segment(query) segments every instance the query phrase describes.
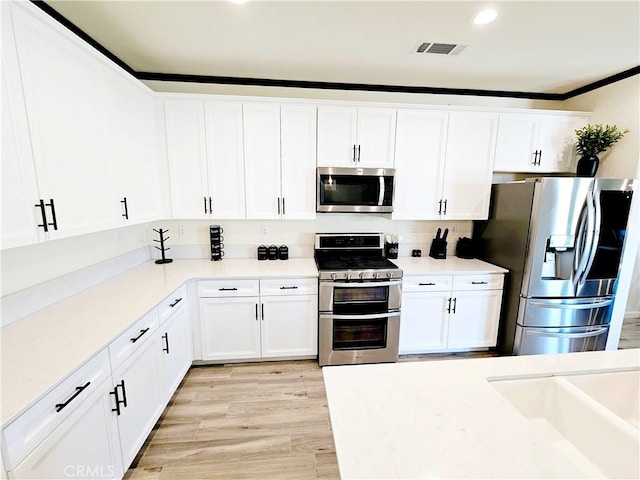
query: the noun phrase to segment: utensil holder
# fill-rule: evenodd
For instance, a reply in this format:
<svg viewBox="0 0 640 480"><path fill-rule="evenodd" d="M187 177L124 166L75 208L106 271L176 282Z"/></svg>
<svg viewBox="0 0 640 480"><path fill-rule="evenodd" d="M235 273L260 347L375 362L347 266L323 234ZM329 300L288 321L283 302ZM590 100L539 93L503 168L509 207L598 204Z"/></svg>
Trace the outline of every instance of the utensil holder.
<svg viewBox="0 0 640 480"><path fill-rule="evenodd" d="M446 259L447 241L443 239L433 238L430 249L429 256L436 259Z"/></svg>
<svg viewBox="0 0 640 480"><path fill-rule="evenodd" d="M398 248L399 244L397 243L385 243L384 253L386 258L391 259L397 259L398 257Z"/></svg>

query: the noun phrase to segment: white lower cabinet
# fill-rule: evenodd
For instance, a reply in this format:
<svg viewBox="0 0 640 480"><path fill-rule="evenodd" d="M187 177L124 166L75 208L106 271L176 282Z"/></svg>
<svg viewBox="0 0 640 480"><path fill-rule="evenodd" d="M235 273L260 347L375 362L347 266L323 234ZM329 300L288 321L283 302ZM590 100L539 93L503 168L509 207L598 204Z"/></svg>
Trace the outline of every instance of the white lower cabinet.
<svg viewBox="0 0 640 480"><path fill-rule="evenodd" d="M491 347L496 345L502 294L503 274L491 274L490 275L408 276L403 280L403 290L399 350L399 354L415 354L465 350Z"/></svg>
<svg viewBox="0 0 640 480"><path fill-rule="evenodd" d="M162 412L165 405L161 393L157 347L156 339L150 338L143 344L112 374L114 388L113 393L114 417L117 418L123 465L125 469L129 467Z"/></svg>
<svg viewBox="0 0 640 480"><path fill-rule="evenodd" d="M159 329L158 334L160 341L160 365L161 377L163 377L163 394L162 399L164 405L169 401L190 367L193 359L191 335L188 310L185 304L168 319Z"/></svg>
<svg viewBox="0 0 640 480"><path fill-rule="evenodd" d="M317 356L317 278L292 278L273 280L227 280L203 281L199 282L200 306L200 324L202 355L203 361L223 361L247 359L298 357Z"/></svg>
<svg viewBox="0 0 640 480"><path fill-rule="evenodd" d="M75 411L61 424L13 470L8 472L9 478L22 479L84 478L121 479L123 472L118 435L118 427L116 419L111 412L112 403L111 380L107 379L88 397L76 405ZM73 401L68 405L73 408Z"/></svg>

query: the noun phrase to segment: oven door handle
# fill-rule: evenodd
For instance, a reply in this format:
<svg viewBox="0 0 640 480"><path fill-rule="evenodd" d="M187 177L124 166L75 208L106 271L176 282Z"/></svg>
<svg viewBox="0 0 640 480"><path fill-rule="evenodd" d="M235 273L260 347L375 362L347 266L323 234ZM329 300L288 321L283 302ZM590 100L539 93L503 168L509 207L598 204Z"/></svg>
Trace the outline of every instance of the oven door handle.
<svg viewBox="0 0 640 480"><path fill-rule="evenodd" d="M400 312L392 312L388 313L381 314L351 315L327 314L321 313L320 316L322 318L328 319L343 320L369 320L383 318L388 318L400 316Z"/></svg>
<svg viewBox="0 0 640 480"><path fill-rule="evenodd" d="M397 280L388 281L372 282L362 282L358 281L344 282L338 282L328 281L329 282L320 281L321 285L325 285L332 286L338 288L349 288L372 287L398 286L402 284L402 280Z"/></svg>

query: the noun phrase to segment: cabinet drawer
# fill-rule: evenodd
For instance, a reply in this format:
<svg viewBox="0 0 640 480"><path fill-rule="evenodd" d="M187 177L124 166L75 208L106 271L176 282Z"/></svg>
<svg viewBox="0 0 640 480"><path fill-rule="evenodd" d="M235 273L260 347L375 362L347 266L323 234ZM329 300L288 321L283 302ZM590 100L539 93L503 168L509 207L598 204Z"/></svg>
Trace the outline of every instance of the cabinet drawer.
<svg viewBox="0 0 640 480"><path fill-rule="evenodd" d="M248 280L219 280L201 281L198 285L199 297L225 297L248 296L259 296L259 279L250 279Z"/></svg>
<svg viewBox="0 0 640 480"><path fill-rule="evenodd" d="M504 274L483 274L481 275L457 275L453 277L453 290L488 290L503 289Z"/></svg>
<svg viewBox="0 0 640 480"><path fill-rule="evenodd" d="M260 279L260 294L263 296L268 296L291 295L317 294L318 284L318 280L315 278L284 278L280 279Z"/></svg>
<svg viewBox="0 0 640 480"><path fill-rule="evenodd" d="M15 469L25 457L81 405L110 375L109 357L106 349L103 349L60 383L50 392L3 430L3 439L7 455L5 467L9 470Z"/></svg>
<svg viewBox="0 0 640 480"><path fill-rule="evenodd" d="M404 292L435 291L450 291L452 286L452 276L448 275L439 276L435 275L421 275L419 276L404 276L402 286Z"/></svg>
<svg viewBox="0 0 640 480"><path fill-rule="evenodd" d="M111 362L111 366L114 370L127 358L135 351L137 347L147 339L152 337L154 332L158 325L157 309L153 309L152 311L145 315L118 337L110 343L108 349Z"/></svg>
<svg viewBox="0 0 640 480"><path fill-rule="evenodd" d="M187 292L186 285L183 285L161 302L157 307L159 320L159 324L161 324L175 312L187 304Z"/></svg>

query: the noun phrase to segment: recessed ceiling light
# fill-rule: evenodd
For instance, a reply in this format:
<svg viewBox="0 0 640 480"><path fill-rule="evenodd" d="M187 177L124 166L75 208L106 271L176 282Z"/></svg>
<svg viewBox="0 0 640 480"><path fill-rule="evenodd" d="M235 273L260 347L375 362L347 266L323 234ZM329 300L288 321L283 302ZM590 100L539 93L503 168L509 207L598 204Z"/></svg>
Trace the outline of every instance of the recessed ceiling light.
<svg viewBox="0 0 640 480"><path fill-rule="evenodd" d="M497 16L497 10L490 8L481 11L473 18L473 23L477 25L482 25L487 24L493 21Z"/></svg>
<svg viewBox="0 0 640 480"><path fill-rule="evenodd" d="M242 4L247 2L247 0L229 0L233 3L238 4Z"/></svg>

